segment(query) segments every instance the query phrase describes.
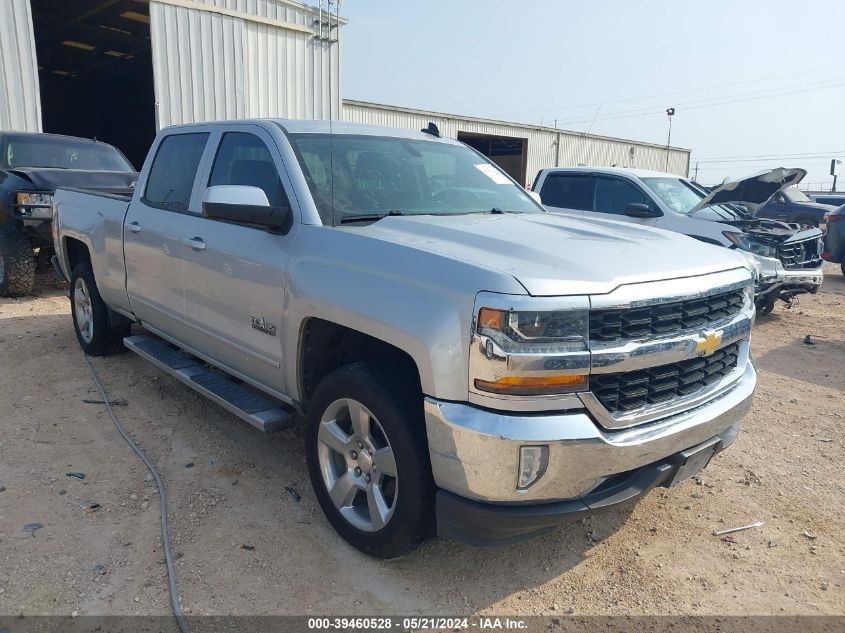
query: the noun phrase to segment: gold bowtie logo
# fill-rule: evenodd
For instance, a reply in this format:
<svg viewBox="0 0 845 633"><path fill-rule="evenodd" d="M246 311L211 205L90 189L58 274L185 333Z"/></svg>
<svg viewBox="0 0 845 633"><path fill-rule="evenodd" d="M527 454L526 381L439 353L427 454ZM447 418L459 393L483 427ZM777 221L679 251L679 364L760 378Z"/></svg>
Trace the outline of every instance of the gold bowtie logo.
<svg viewBox="0 0 845 633"><path fill-rule="evenodd" d="M696 342L695 352L703 352L705 356L712 354L717 348L721 342L722 338L722 334L710 331L703 334L704 340Z"/></svg>

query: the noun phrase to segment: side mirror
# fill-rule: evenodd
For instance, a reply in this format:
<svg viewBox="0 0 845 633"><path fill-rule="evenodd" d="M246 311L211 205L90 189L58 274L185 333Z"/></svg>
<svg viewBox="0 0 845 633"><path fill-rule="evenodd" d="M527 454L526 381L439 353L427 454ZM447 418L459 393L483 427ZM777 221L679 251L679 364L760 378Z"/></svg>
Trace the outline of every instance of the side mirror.
<svg viewBox="0 0 845 633"><path fill-rule="evenodd" d="M289 231L292 225L292 211L290 207L277 207L271 206L264 191L260 188L252 186L234 185L220 185L207 188L202 205L203 217L210 219L251 226L263 227L274 232L285 234Z"/></svg>
<svg viewBox="0 0 845 633"><path fill-rule="evenodd" d="M542 205L542 200L540 194L535 191L527 191L528 195L538 204Z"/></svg>
<svg viewBox="0 0 845 633"><path fill-rule="evenodd" d="M640 203L628 203L625 208L625 215L636 218L651 218L662 217L663 215L662 211L653 208L646 204Z"/></svg>

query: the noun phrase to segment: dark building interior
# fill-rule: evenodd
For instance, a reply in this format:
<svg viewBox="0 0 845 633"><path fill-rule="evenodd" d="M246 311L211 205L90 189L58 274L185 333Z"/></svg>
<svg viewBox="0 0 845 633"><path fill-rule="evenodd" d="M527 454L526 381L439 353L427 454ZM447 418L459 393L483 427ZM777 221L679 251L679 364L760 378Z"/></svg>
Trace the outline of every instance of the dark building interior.
<svg viewBox="0 0 845 633"><path fill-rule="evenodd" d="M123 151L136 168L140 168L156 132L155 106L150 33L149 3L137 0L31 0L33 23L40 84L43 131L96 139L110 143Z"/></svg>

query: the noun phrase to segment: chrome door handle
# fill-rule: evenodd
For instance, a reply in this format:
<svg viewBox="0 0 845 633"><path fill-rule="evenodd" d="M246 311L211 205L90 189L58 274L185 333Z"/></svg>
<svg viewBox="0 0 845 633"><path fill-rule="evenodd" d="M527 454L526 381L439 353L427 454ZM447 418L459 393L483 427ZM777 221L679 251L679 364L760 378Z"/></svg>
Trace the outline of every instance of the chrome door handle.
<svg viewBox="0 0 845 633"><path fill-rule="evenodd" d="M191 248L196 251L201 251L205 250L207 245L202 239L198 237L183 240L183 244Z"/></svg>
<svg viewBox="0 0 845 633"><path fill-rule="evenodd" d="M137 233L141 231L141 227L139 223L137 222L132 222L127 224L126 223L126 228L128 228L130 232L135 233Z"/></svg>

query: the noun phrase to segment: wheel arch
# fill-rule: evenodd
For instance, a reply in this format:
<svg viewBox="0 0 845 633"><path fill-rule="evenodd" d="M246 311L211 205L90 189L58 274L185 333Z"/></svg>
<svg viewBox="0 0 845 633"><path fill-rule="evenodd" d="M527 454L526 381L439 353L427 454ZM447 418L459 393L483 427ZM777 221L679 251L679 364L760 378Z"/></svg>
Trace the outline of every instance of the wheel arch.
<svg viewBox="0 0 845 633"><path fill-rule="evenodd" d="M358 362L366 362L401 376L415 389L422 392L423 382L419 366L410 353L388 341L342 324L316 317L309 317L302 321L299 332L299 343L296 355L296 376L299 407L306 411L311 397L321 380L336 369Z"/></svg>
<svg viewBox="0 0 845 633"><path fill-rule="evenodd" d="M63 258L65 261L68 280L72 272L77 265L84 262L91 263L91 256L89 246L84 242L74 237L66 237L62 239L63 245Z"/></svg>

